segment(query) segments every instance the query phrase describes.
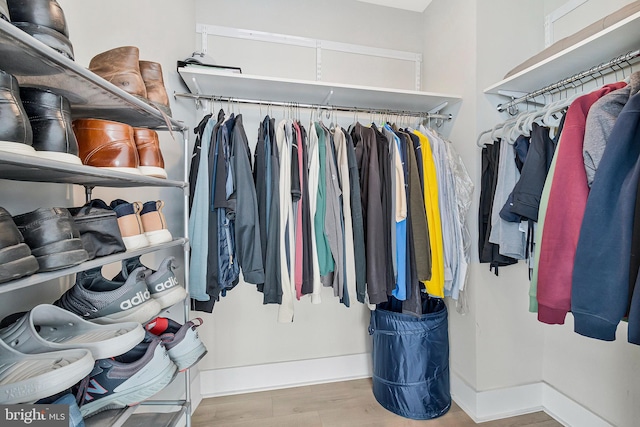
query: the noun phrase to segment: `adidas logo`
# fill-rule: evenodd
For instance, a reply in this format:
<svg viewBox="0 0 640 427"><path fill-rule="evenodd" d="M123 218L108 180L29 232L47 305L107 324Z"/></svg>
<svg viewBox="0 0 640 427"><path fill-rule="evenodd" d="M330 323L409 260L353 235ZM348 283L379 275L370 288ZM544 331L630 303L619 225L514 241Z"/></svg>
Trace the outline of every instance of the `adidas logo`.
<svg viewBox="0 0 640 427"><path fill-rule="evenodd" d="M139 305L143 303L151 298L150 294L148 290L144 291L145 292L140 291L136 293L136 295L132 298L122 301L120 305L121 310L127 310Z"/></svg>
<svg viewBox="0 0 640 427"><path fill-rule="evenodd" d="M156 293L164 291L172 288L179 285L179 283L176 277L172 276L167 280L161 283L157 283L154 287L154 292Z"/></svg>

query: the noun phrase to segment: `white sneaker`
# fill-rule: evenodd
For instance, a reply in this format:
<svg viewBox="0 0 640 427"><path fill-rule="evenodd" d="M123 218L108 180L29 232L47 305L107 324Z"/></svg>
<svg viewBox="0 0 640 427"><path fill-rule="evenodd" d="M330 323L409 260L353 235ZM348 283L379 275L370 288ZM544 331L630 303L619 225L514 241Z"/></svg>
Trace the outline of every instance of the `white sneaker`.
<svg viewBox="0 0 640 427"><path fill-rule="evenodd" d="M199 338L196 328L202 324L202 319L196 318L197 323L193 321L189 321L182 325L168 318L162 317L158 317L150 322L144 327L148 332L159 337L163 342L171 358L181 372L193 366L206 355L207 349Z"/></svg>

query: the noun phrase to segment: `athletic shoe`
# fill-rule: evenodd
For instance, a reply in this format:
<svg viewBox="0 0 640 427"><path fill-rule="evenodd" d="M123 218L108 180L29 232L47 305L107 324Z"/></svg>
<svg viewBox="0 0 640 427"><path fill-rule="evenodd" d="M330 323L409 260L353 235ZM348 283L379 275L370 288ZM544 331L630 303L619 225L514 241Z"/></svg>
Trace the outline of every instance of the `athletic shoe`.
<svg viewBox="0 0 640 427"><path fill-rule="evenodd" d="M97 360L122 354L130 350L144 338L145 332L139 323L131 322L108 325L100 325L84 320L75 314L53 305L42 304L35 307L12 325L0 330L0 339L18 351L29 354L50 352L60 350L81 348L91 351L93 358Z"/></svg>
<svg viewBox="0 0 640 427"><path fill-rule="evenodd" d="M165 203L161 200L156 201L149 201L144 203L140 215L141 221L144 229L144 233L149 242L150 245L155 245L172 241L172 236L170 232L167 228L165 216L162 211Z"/></svg>
<svg viewBox="0 0 640 427"><path fill-rule="evenodd" d="M143 207L142 203L137 201L130 203L120 199L116 199L111 202L110 207L116 212L117 220L123 241L127 250L133 250L149 246L149 241L146 237L141 218L140 213Z"/></svg>
<svg viewBox="0 0 640 427"><path fill-rule="evenodd" d="M99 324L108 324L124 322L132 322L145 323L156 316L161 310L159 303L152 299L146 285L143 268L135 269L125 281L118 281L108 280L102 276L101 267L97 267L76 274L76 284L64 294L54 304L83 318Z"/></svg>
<svg viewBox="0 0 640 427"><path fill-rule="evenodd" d="M89 351L82 349L57 351L39 354L24 354L10 347L4 341L0 340L0 404L5 405L9 404L30 403L55 394L71 387L92 371L94 360Z"/></svg>
<svg viewBox="0 0 640 427"><path fill-rule="evenodd" d="M111 359L103 359L96 361L93 371L80 383L77 393L80 402L79 406L83 416L88 417L104 410L122 408L128 406L133 406L154 395L168 385L177 376L177 368L170 358L160 339L149 335L140 343L129 352Z"/></svg>
<svg viewBox="0 0 640 427"><path fill-rule="evenodd" d="M141 267L145 269L145 278L147 286L152 298L158 302L163 309L174 305L179 302L183 301L187 295L186 290L179 283L174 273L175 267L175 257L170 256L164 259L161 263L157 271L151 269L142 264L139 257L130 258L122 262L122 271L112 280L119 281L123 281L127 279L130 273L136 269Z"/></svg>
<svg viewBox="0 0 640 427"><path fill-rule="evenodd" d="M182 325L170 319L163 317L158 317L147 324L145 327L148 332L154 335L159 336L162 340L173 362L177 365L180 372L192 367L206 355L207 349L199 338L196 328L202 324L202 318L196 318L197 323L190 321Z"/></svg>

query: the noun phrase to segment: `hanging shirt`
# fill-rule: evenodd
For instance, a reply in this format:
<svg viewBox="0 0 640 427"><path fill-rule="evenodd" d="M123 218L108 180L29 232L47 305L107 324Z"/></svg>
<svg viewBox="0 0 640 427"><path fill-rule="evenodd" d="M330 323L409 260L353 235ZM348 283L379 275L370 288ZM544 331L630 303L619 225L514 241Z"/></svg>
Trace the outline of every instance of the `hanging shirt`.
<svg viewBox="0 0 640 427"><path fill-rule="evenodd" d="M435 165L428 138L420 132L413 131L414 134L419 137L423 159L424 185L425 209L429 230L430 244L432 256L432 272L431 279L424 282L427 293L433 296L440 297L444 297L444 265L441 220L439 210L438 187Z"/></svg>
<svg viewBox="0 0 640 427"><path fill-rule="evenodd" d="M315 124L311 123L309 130L309 202L311 221L310 220L311 232L312 260L313 267L312 284L312 293L311 300L313 304L317 304L321 302L321 297L322 285L320 271L318 241L319 233L324 233L324 219L319 220L318 197L320 191L319 184L320 171L319 168L319 140ZM318 228L319 223L322 227Z"/></svg>
<svg viewBox="0 0 640 427"><path fill-rule="evenodd" d="M291 257L295 242L293 238L293 216L291 194L291 156L292 142L287 136L292 134L287 132L286 126L290 125L286 120L282 120L278 125L276 129L276 142L280 156L279 199L280 212L279 223L279 236L280 246L282 251L279 262L282 293L282 302L279 309L278 316L278 321L285 323L293 321L294 309L293 304L295 292L295 285Z"/></svg>

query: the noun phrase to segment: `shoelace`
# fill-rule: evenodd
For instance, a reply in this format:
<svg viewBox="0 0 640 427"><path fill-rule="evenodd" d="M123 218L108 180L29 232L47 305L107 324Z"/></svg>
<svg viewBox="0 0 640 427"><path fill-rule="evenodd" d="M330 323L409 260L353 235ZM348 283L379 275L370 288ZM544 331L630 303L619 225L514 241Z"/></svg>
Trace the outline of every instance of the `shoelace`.
<svg viewBox="0 0 640 427"><path fill-rule="evenodd" d="M78 407L81 407L83 404L85 399L84 398L88 388L90 381L91 377L91 373L84 378L80 381L75 397Z"/></svg>

